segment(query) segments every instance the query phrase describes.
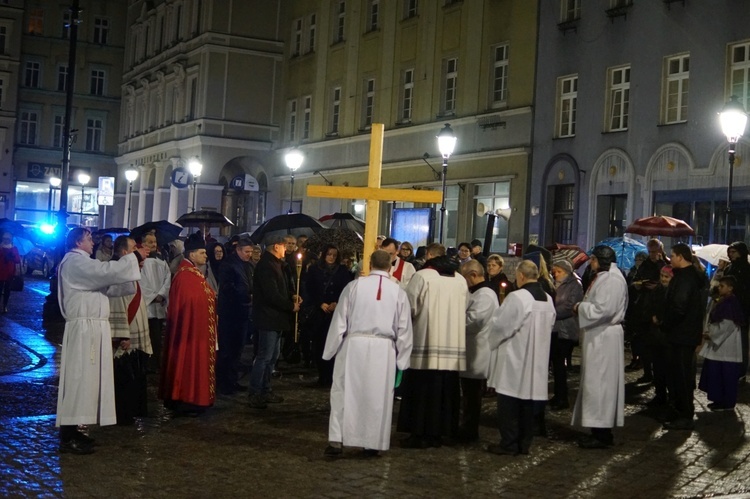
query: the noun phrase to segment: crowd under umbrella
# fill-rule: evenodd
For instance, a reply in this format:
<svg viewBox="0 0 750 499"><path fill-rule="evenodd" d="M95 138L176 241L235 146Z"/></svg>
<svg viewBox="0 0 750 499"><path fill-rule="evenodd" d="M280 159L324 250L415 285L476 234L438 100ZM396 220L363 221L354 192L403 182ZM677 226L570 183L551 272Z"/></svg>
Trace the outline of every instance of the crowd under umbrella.
<svg viewBox="0 0 750 499"><path fill-rule="evenodd" d="M155 232L158 246L162 247L179 238L180 234L183 230L183 226L171 223L166 220L162 220L158 221L151 221L132 229L130 235L133 239L140 240L146 233Z"/></svg>
<svg viewBox="0 0 750 499"><path fill-rule="evenodd" d="M349 213L338 212L336 213L325 215L318 220L328 228L345 228L350 229L360 234L364 234L365 228L365 221Z"/></svg>
<svg viewBox="0 0 750 499"><path fill-rule="evenodd" d="M175 222L183 227L195 227L201 229L205 238L209 227L222 227L235 226L229 219L219 212L208 210L200 210L184 214L177 219Z"/></svg>
<svg viewBox="0 0 750 499"><path fill-rule="evenodd" d="M638 219L627 227L624 231L626 233L636 234L644 236L654 236L675 237L694 236L695 232L691 226L684 221L679 219L667 216L651 216Z"/></svg>
<svg viewBox="0 0 750 499"><path fill-rule="evenodd" d="M276 216L266 221L257 228L249 237L256 244L264 244L268 237L280 235L293 235L296 237L303 235L310 237L318 232L327 229L318 220L308 215L300 213L291 213Z"/></svg>
<svg viewBox="0 0 750 499"><path fill-rule="evenodd" d="M635 255L639 252L647 252L646 245L636 240L626 236L616 237L607 238L597 243L594 247L602 245L607 246L614 250L616 257L617 267L627 272L628 269L632 268L635 263ZM594 248L591 248L588 253L590 255Z"/></svg>
<svg viewBox="0 0 750 499"><path fill-rule="evenodd" d="M362 236L357 231L342 227L337 227L320 231L309 237L305 244L305 248L309 255L313 255L317 258L328 244L334 245L337 249L340 256L347 256L357 259L363 253L364 245Z"/></svg>

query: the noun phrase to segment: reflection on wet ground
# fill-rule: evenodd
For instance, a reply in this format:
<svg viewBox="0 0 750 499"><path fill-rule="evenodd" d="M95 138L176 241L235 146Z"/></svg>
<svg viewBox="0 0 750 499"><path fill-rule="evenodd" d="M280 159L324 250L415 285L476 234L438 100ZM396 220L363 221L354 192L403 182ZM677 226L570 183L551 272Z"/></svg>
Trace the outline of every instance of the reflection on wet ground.
<svg viewBox="0 0 750 499"><path fill-rule="evenodd" d="M359 497L698 497L742 494L750 490L750 448L746 426L750 388L743 384L737 411L714 413L707 410L705 397L698 392L696 428L693 432L663 432L656 413L643 405L653 394L648 385L635 385L636 374L628 373L626 427L615 430L616 445L610 450L581 450L573 444L580 433L569 426L570 410L548 413L548 438L536 438L529 457L504 457L488 454L483 447L497 440L494 398L485 398L479 444L418 450L399 449L397 435L393 435L393 448L378 458L364 458L358 449L346 449L343 458L331 461L323 457L327 434L328 392L315 386L313 370L282 364L283 376L273 382L286 401L263 411L248 408L246 394L219 398L214 408L198 418L177 418L156 401L156 376L150 376L150 416L131 425L87 429L101 444L92 456L58 455L54 420L61 330L41 330L41 306L45 282L32 280L0 324L0 496L9 497ZM578 373L571 372L570 387L577 388Z"/></svg>

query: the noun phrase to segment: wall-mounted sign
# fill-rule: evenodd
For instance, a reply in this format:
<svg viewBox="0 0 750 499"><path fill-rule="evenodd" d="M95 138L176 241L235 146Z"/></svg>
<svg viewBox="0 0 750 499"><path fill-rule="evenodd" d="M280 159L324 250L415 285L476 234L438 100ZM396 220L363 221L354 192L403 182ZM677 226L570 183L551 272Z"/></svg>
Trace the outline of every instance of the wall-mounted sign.
<svg viewBox="0 0 750 499"><path fill-rule="evenodd" d="M252 175L246 174L242 174L234 177L231 182L230 187L233 189L240 191L259 191L259 186L257 180Z"/></svg>
<svg viewBox="0 0 750 499"><path fill-rule="evenodd" d="M99 177L98 182L98 189L97 196L99 206L114 206L114 191L115 177Z"/></svg>
<svg viewBox="0 0 750 499"><path fill-rule="evenodd" d="M173 170L171 176L171 181L172 185L178 188L187 188L190 182L190 175L186 168L182 167L178 167Z"/></svg>

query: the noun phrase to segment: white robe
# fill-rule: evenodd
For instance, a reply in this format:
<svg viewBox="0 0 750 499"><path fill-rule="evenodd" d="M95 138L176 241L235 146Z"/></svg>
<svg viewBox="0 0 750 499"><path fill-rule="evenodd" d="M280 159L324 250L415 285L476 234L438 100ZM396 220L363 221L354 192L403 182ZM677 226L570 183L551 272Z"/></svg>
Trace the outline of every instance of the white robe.
<svg viewBox="0 0 750 499"><path fill-rule="evenodd" d="M627 284L621 272L613 263L608 272L599 272L577 309L580 329L580 341L582 353L581 380L571 424L592 428L610 428L624 425L624 338L621 324L624 319L628 297Z"/></svg>
<svg viewBox="0 0 750 499"><path fill-rule="evenodd" d="M507 295L503 303L494 313L488 341L491 351L488 386L495 388L497 393L523 400L548 400L548 384L549 354L552 328L556 315L552 298L546 294L547 301L537 301L529 291L522 288Z"/></svg>
<svg viewBox="0 0 750 499"><path fill-rule="evenodd" d="M396 282L399 282L402 288L406 287L413 276L416 272L415 267L411 263L404 261L404 265L402 270L401 279L396 279ZM399 265L402 260L398 257L396 257L396 262L394 266L393 264L389 273L393 277L394 273L397 269Z"/></svg>
<svg viewBox="0 0 750 499"><path fill-rule="evenodd" d="M488 377L490 354L488 339L491 330L493 313L499 307L497 295L491 287L481 287L469 295L466 313L466 370L461 372L460 376L465 378L484 379Z"/></svg>
<svg viewBox="0 0 750 499"><path fill-rule="evenodd" d="M158 258L148 258L143 262L141 284L141 288L144 300L148 307L148 318L165 319L171 281L172 277L169 266L165 261ZM160 304L153 301L158 295L164 299Z"/></svg>
<svg viewBox="0 0 750 499"><path fill-rule="evenodd" d="M140 280L140 271L135 253L128 255L117 261L103 262L93 259L84 251L75 248L66 254L59 267L58 294L62 314L66 321L62 347L56 425L69 425L90 424L111 425L116 424L111 337L109 321L109 286ZM134 292L132 287L119 287L118 291Z"/></svg>
<svg viewBox="0 0 750 499"><path fill-rule="evenodd" d="M408 368L412 345L412 329L409 304L406 295L399 285L391 281L386 272L374 270L369 276L360 278L348 284L343 290L332 318L323 355L327 361L336 356L330 402L331 410L329 422L329 442L340 442L344 445L387 451L390 443L393 397L396 368L403 370ZM381 299L377 300L378 288L381 293Z"/></svg>

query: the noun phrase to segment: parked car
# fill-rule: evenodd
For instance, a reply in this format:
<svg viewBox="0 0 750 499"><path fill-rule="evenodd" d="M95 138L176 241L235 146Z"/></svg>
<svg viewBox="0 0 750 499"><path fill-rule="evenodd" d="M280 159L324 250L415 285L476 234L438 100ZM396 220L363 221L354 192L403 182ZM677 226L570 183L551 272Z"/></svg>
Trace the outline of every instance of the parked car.
<svg viewBox="0 0 750 499"><path fill-rule="evenodd" d="M38 244L26 254L22 258L22 270L26 275L30 275L35 271L40 271L45 278L49 277L52 269L54 268L54 255L52 249L45 248L44 246Z"/></svg>

